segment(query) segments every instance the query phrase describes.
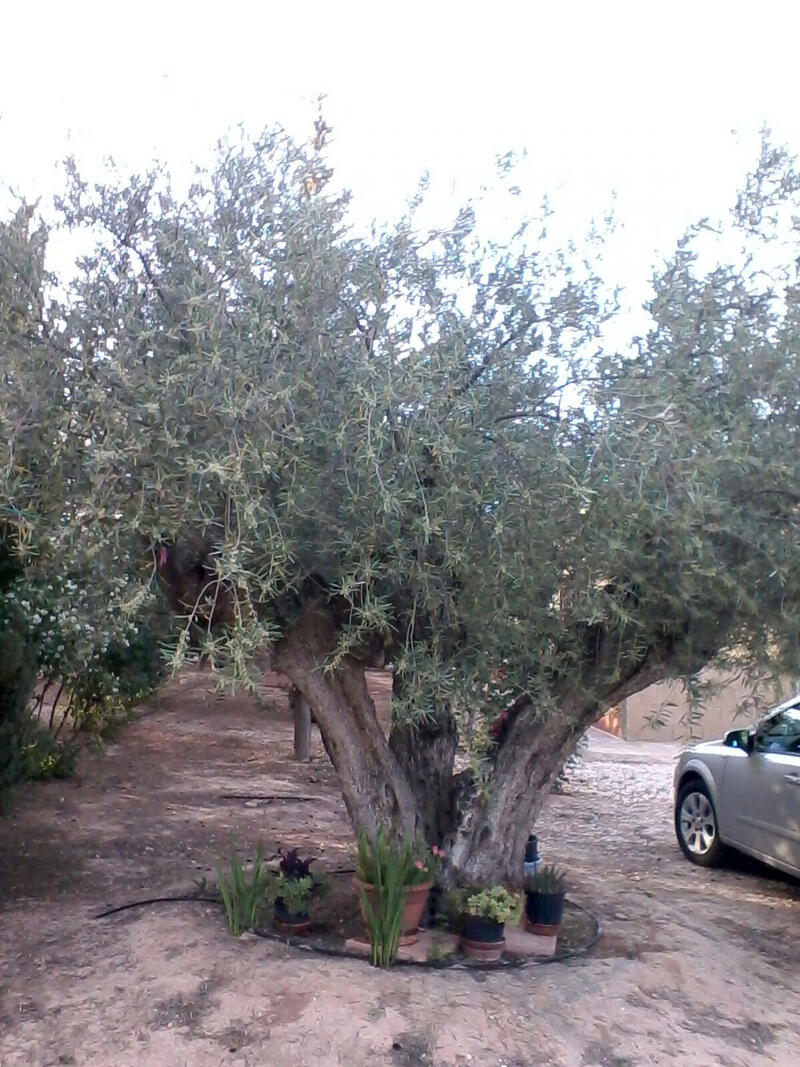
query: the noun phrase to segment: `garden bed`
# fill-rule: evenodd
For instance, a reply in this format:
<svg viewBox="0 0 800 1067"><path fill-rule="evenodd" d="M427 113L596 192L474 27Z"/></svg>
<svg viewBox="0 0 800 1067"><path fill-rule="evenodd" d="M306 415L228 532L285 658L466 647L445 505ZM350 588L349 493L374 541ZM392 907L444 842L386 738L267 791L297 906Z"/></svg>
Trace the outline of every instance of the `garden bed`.
<svg viewBox="0 0 800 1067"><path fill-rule="evenodd" d="M278 940L295 948L324 955L362 959L368 952L358 898L353 887L353 875L348 872L327 876L329 890L312 907L310 933L301 937L289 937L275 932L271 917L265 910L253 930L258 936ZM515 966L568 959L588 951L599 938L599 922L589 910L573 901L567 900L563 925L553 953L544 950L540 953L515 952L510 943L500 965ZM457 949L457 939L444 923L437 926L420 929L420 941L427 951L422 952L415 946L400 949L397 963L420 966L443 967L464 966L474 968L482 965L464 959Z"/></svg>

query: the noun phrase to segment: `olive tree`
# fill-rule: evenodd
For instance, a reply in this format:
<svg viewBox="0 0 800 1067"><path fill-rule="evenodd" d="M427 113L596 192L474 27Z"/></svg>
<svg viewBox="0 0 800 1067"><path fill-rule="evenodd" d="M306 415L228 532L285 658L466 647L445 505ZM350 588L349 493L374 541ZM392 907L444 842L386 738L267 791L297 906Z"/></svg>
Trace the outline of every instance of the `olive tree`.
<svg viewBox="0 0 800 1067"><path fill-rule="evenodd" d="M89 185L74 166L60 206L64 223L94 242L69 289L62 314L81 479L81 537L123 572L139 558L143 585L159 578L184 622L176 663L197 636L219 674L247 683L260 653L286 674L311 707L356 827L422 834L447 850L446 882L518 876L526 837L550 783L588 725L623 698L663 678L692 677L711 660L787 669L797 662L800 578L797 235L789 218L799 182L790 159L768 147L743 192L729 228L749 250L702 268L707 229L690 230L654 280L649 331L616 352L602 340L612 305L599 278L569 250L554 249L537 222L498 244L484 238L471 204L446 226L423 232L416 220L421 195L397 224L363 235L348 224L348 200L329 181L321 125L314 145L302 146L271 130L253 144L228 141L184 196L174 191L164 170ZM365 667L390 662L394 671L393 718L386 737L365 684ZM763 244L777 234L785 241L782 262L765 273Z"/></svg>

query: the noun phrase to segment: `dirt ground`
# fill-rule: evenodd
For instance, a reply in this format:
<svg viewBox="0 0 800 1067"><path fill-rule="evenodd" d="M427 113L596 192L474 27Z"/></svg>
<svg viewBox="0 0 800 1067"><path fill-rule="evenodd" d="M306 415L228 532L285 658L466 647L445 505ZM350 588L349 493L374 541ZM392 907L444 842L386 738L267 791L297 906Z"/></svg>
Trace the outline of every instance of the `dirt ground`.
<svg viewBox="0 0 800 1067"><path fill-rule="evenodd" d="M589 905L602 921L603 937L589 955L573 961L498 973L409 969L379 972L362 962L309 956L269 941L230 938L219 909L203 903L163 904L98 921L94 917L104 906L189 888L235 840L243 848L299 845L318 856L327 870L352 865L351 838L333 772L316 737L313 760L303 767L291 762L291 724L286 714L260 711L246 699L214 697L203 675L186 675L101 753L84 752L76 780L25 787L11 813L0 819L0 1064L186 1067L330 1065L524 1067L536 1064L617 1067L654 1064L742 1066L800 1064L800 886L745 861L712 873L693 868L681 857L671 830L672 751L663 746L630 746L595 735L587 757L574 773L564 795L552 795L538 826L542 853L569 868L573 898ZM226 794L305 796L313 800L247 801ZM384 714L387 700L386 683L378 678L376 692Z"/></svg>

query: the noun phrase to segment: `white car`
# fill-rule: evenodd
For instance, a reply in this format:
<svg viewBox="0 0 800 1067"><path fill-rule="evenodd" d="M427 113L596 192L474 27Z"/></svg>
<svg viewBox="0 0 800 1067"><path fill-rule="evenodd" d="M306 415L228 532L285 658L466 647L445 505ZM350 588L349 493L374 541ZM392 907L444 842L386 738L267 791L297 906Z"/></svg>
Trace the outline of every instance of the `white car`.
<svg viewBox="0 0 800 1067"><path fill-rule="evenodd" d="M692 863L712 867L721 861L726 845L800 878L800 694L769 713L756 726L727 732L722 740L703 743L689 749L681 755L675 773L675 828L680 848Z"/></svg>

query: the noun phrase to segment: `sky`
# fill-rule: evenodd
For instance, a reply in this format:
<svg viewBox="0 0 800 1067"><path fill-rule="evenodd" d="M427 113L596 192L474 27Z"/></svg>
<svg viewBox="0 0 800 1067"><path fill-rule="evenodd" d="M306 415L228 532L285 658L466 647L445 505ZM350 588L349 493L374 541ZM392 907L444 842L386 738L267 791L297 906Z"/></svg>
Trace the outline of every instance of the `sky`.
<svg viewBox="0 0 800 1067"><path fill-rule="evenodd" d="M514 210L533 215L545 191L575 234L614 202L619 229L607 252L610 272L638 299L653 264L668 253L684 226L700 215L723 216L756 153L762 124L800 154L800 123L795 71L800 9L795 0L632 2L463 2L406 0L397 4L340 0L334 3L208 2L48 2L1 0L0 15L0 183L46 198L60 183L58 163L68 152L76 155L91 176L109 154L125 169L144 168L155 156L166 161L179 178L188 176L192 162L205 160L218 137L238 122L253 130L277 121L302 139L310 134L319 94L325 94L324 113L333 130L331 156L339 181L354 192L354 221L396 217L424 170L431 174L433 210L446 216L493 176L494 157L509 150L527 153Z"/></svg>

